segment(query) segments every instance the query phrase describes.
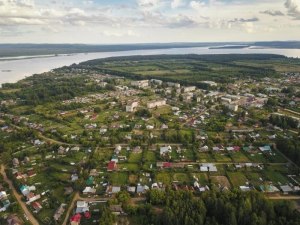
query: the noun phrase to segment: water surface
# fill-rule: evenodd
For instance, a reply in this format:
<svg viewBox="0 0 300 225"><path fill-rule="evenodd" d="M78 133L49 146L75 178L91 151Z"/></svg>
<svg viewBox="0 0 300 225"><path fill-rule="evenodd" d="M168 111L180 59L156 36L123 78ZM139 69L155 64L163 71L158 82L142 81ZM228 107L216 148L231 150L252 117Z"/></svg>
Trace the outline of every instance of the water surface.
<svg viewBox="0 0 300 225"><path fill-rule="evenodd" d="M210 49L207 47L194 47L192 48L180 48L149 50L136 50L113 52L84 53L65 55L67 54L54 56L56 55L33 57L22 57L0 58L0 85L4 83L11 82L15 82L33 74L36 74L49 71L52 69L64 66L68 66L74 63L78 63L93 59L111 57L120 56L143 55L170 54L237 54L264 53L277 54L284 55L290 57L300 57L300 49L283 49L261 48L249 47L251 48L233 49Z"/></svg>

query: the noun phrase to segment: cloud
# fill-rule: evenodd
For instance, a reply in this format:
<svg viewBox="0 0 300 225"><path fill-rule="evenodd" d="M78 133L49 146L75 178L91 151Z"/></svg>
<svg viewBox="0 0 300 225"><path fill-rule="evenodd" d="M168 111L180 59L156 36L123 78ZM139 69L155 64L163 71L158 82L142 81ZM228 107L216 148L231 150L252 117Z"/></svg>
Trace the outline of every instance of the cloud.
<svg viewBox="0 0 300 225"><path fill-rule="evenodd" d="M253 22L245 22L247 23L243 23L242 26L244 28L247 33L253 33L254 31L254 26Z"/></svg>
<svg viewBox="0 0 300 225"><path fill-rule="evenodd" d="M183 5L183 3L184 5L183 0L174 0L171 2L171 6L174 10L174 8L177 8Z"/></svg>
<svg viewBox="0 0 300 225"><path fill-rule="evenodd" d="M300 1L298 0L286 0L285 4L284 4L288 11L288 15L292 17L297 20L300 20Z"/></svg>
<svg viewBox="0 0 300 225"><path fill-rule="evenodd" d="M106 30L102 32L103 35L109 37L123 37L127 36L132 37L139 37L140 35L131 30L123 31L110 31Z"/></svg>
<svg viewBox="0 0 300 225"><path fill-rule="evenodd" d="M280 12L282 11L276 10L267 10L259 12L262 14L266 14L272 16L284 16L284 13Z"/></svg>
<svg viewBox="0 0 300 225"><path fill-rule="evenodd" d="M254 17L252 18L247 19L243 18L236 18L232 20L231 20L228 22L235 23L243 23L252 22L256 22L260 20L256 17Z"/></svg>
<svg viewBox="0 0 300 225"><path fill-rule="evenodd" d="M160 0L139 0L137 1L138 5L138 6L142 7L149 8L157 6L160 2Z"/></svg>
<svg viewBox="0 0 300 225"><path fill-rule="evenodd" d="M34 0L18 0L14 2L17 4L15 5L27 7L31 8L35 6L35 4Z"/></svg>
<svg viewBox="0 0 300 225"><path fill-rule="evenodd" d="M190 7L196 10L200 10L201 9L206 5L205 2L201 1L191 1L190 3Z"/></svg>

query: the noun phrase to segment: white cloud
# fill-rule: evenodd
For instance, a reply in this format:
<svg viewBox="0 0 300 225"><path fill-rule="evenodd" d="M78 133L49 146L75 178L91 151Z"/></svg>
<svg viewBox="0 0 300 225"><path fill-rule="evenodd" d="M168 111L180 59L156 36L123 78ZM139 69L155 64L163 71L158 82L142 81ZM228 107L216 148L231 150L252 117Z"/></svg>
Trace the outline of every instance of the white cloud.
<svg viewBox="0 0 300 225"><path fill-rule="evenodd" d="M171 6L174 10L174 8L177 8L184 5L184 4L183 0L174 0L171 2Z"/></svg>
<svg viewBox="0 0 300 225"><path fill-rule="evenodd" d="M292 16L293 18L298 20L299 19L300 21L300 0L286 0L285 4L285 8L286 7L288 11L288 15Z"/></svg>
<svg viewBox="0 0 300 225"><path fill-rule="evenodd" d="M253 33L255 31L254 28L254 23L252 22L245 22L247 23L243 23L242 26L245 30L247 33Z"/></svg>
<svg viewBox="0 0 300 225"><path fill-rule="evenodd" d="M148 8L155 7L162 1L160 0L138 0L137 2L139 6Z"/></svg>
<svg viewBox="0 0 300 225"><path fill-rule="evenodd" d="M204 9L202 8L206 5L205 2L201 1L191 1L190 4L191 8L196 9L194 10L199 10Z"/></svg>
<svg viewBox="0 0 300 225"><path fill-rule="evenodd" d="M140 35L135 32L131 30L123 31L110 31L106 30L102 32L102 34L108 37L123 37L127 36L132 37L139 37Z"/></svg>

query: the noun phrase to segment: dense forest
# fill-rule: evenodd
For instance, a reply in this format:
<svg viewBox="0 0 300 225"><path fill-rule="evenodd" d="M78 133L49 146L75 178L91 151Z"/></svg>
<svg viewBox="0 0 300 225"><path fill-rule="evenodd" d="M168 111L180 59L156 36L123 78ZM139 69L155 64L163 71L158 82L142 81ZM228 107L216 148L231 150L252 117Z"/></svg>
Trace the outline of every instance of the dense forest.
<svg viewBox="0 0 300 225"><path fill-rule="evenodd" d="M148 193L148 202L154 207L143 207L143 215L147 215L147 219L141 220L141 224L146 225L154 224L161 225L247 225L298 225L300 222L300 215L298 211L294 209L291 202L281 201L271 201L266 199L261 193L255 192L242 192L238 191L228 192L215 192L213 191L204 193L199 197L193 197L192 193L185 191L176 191L168 190L164 192L157 190L153 190Z"/></svg>
<svg viewBox="0 0 300 225"><path fill-rule="evenodd" d="M228 83L237 78L246 78L250 77L259 79L261 78L278 76L277 71L271 67L243 65L235 62L262 61L270 61L270 63L274 60L284 60L287 58L281 55L267 54L237 54L203 55L190 54L186 55L164 55L142 56L116 57L92 60L81 63L76 67L87 69L93 69L100 72L135 79L159 79L165 81L179 82L183 85L195 85L201 88L207 88L207 84L202 83L201 81L208 80L212 80L221 83Z"/></svg>
<svg viewBox="0 0 300 225"><path fill-rule="evenodd" d="M285 155L295 163L299 166L300 166L300 153L299 148L300 144L300 140L294 139L289 139L281 137L278 137L276 141L277 148Z"/></svg>

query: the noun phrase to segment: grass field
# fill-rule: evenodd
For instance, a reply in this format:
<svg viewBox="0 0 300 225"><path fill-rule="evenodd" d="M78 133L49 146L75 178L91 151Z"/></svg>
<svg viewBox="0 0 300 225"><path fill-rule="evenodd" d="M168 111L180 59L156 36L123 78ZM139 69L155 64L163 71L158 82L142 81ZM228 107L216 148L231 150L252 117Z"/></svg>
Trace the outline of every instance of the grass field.
<svg viewBox="0 0 300 225"><path fill-rule="evenodd" d="M128 181L128 173L126 172L117 172L113 173L110 173L109 176L109 180L112 185L116 185L120 186L122 185L126 185Z"/></svg>
<svg viewBox="0 0 300 225"><path fill-rule="evenodd" d="M230 180L230 181L235 188L236 186L236 188L243 185L246 185L247 179L243 173L241 172L227 172L228 176Z"/></svg>

